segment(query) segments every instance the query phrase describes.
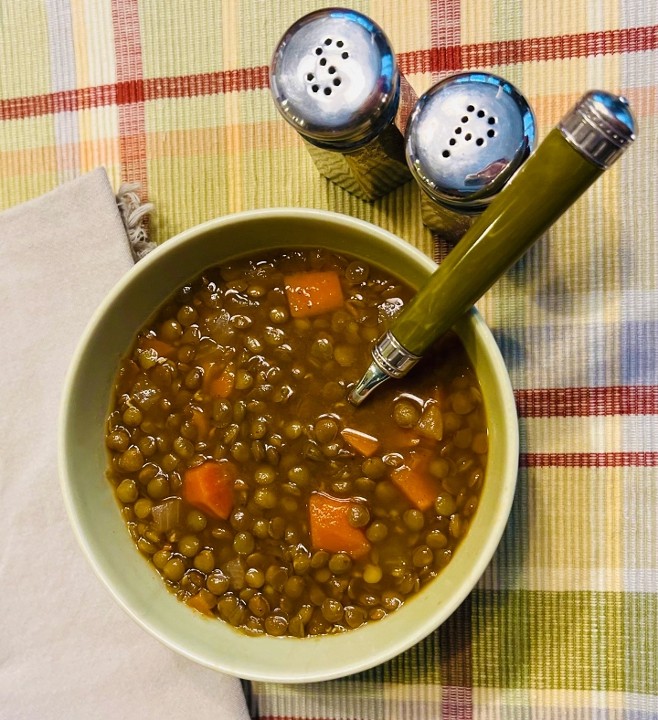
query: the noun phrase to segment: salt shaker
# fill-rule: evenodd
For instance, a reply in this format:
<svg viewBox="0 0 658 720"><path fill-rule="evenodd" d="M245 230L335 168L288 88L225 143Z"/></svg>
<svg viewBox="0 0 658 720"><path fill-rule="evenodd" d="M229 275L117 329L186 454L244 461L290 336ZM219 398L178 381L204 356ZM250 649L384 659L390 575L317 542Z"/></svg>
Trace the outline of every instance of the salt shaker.
<svg viewBox="0 0 658 720"><path fill-rule="evenodd" d="M406 149L408 164L421 190L421 211L424 224L449 244L454 244L507 183L532 151L537 140L534 115L526 99L513 85L502 78L485 72L468 72L451 76L436 84L420 97L409 119L406 134Z"/></svg>
<svg viewBox="0 0 658 720"><path fill-rule="evenodd" d="M353 10L332 8L313 12L301 18L288 29L276 47L270 67L270 86L275 105L284 118L301 136L320 173L349 192L366 201L373 201L411 179L405 156L404 134L408 117L418 98L399 71L392 48L382 29L369 18Z"/></svg>

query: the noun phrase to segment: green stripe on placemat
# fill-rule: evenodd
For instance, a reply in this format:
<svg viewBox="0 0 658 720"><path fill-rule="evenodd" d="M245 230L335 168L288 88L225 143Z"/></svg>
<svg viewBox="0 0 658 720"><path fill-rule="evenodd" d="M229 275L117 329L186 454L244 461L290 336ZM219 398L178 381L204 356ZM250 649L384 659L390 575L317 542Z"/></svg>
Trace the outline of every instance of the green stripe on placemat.
<svg viewBox="0 0 658 720"><path fill-rule="evenodd" d="M473 622L472 645L474 686L489 687L620 691L642 693L654 692L658 686L658 668L655 663L657 637L650 636L658 611L658 596L647 593L608 592L485 591L478 590L473 595Z"/></svg>
<svg viewBox="0 0 658 720"><path fill-rule="evenodd" d="M445 686L456 686L619 691L645 693L655 692L658 687L658 667L655 663L657 638L650 634L658 613L658 595L647 593L575 591L558 592L515 590L496 591L476 589L447 622L422 642L388 662L348 679L333 681L338 684L358 681L430 684L439 683ZM569 663L561 662L560 658L569 658Z"/></svg>
<svg viewBox="0 0 658 720"><path fill-rule="evenodd" d="M259 697L295 697L297 701L313 688L325 697L352 698L348 704L352 711L379 687L405 685L419 687L406 695L427 695L440 702L442 688L483 688L618 692L644 694L654 693L658 685L658 668L654 661L657 638L649 635L658 611L658 596L647 593L598 592L493 591L476 589L443 626L420 643L386 663L361 673L320 684L289 686L259 683L245 683L248 700L254 708Z"/></svg>

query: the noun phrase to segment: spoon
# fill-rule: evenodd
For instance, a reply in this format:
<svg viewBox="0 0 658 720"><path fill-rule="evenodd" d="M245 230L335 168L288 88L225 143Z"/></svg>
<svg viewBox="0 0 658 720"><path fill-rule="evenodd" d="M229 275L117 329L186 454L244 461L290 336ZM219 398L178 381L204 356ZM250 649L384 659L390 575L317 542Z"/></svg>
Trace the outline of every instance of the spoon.
<svg viewBox="0 0 658 720"><path fill-rule="evenodd" d="M372 361L362 377L351 390L348 397L352 404L359 406L371 392L389 378L402 378L418 361L431 344L446 332L485 293L624 151L635 138L635 122L626 99L603 91L590 91L582 97L538 146L491 204L469 229L372 349Z"/></svg>

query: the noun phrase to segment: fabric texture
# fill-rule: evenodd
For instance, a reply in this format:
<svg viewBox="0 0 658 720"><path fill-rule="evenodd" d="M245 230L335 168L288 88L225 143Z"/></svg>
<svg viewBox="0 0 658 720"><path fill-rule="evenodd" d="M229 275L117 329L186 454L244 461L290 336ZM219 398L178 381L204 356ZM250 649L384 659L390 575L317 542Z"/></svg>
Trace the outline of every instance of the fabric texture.
<svg viewBox="0 0 658 720"><path fill-rule="evenodd" d="M122 611L98 581L77 545L62 502L57 474L57 429L60 400L66 370L78 340L98 303L133 262L126 230L105 171L101 168L68 183L41 197L0 214L0 335L3 339L1 354L5 377L0 386L0 500L3 538L0 553L0 616L3 630L0 646L0 716L12 720L149 718L180 717L192 707L201 714L247 719L247 712L239 681L189 663L146 633Z"/></svg>
<svg viewBox="0 0 658 720"><path fill-rule="evenodd" d="M524 93L534 110L541 140L582 93L597 87L626 95L640 127L636 143L478 304L502 349L516 394L522 436L518 491L507 530L487 572L454 616L426 640L389 663L357 676L316 685L245 684L251 715L262 720L362 720L440 718L654 718L658 716L658 200L658 4L647 0L358 0L331 4L352 7L372 17L387 32L405 76L418 95L450 73L480 68L504 76ZM319 175L301 140L276 112L268 88L268 63L277 40L298 16L329 3L300 0L202 0L164 3L153 0L27 0L3 5L0 16L0 207L6 209L103 164L115 189L124 180L141 183L145 197L157 206L149 230L158 243L208 218L256 207L299 206L336 210L376 223L440 260L446 251L421 224L419 191L411 182L371 205L354 198ZM152 675L152 697L166 686L162 670ZM70 572L86 573L80 557ZM195 675L181 660L176 668Z"/></svg>

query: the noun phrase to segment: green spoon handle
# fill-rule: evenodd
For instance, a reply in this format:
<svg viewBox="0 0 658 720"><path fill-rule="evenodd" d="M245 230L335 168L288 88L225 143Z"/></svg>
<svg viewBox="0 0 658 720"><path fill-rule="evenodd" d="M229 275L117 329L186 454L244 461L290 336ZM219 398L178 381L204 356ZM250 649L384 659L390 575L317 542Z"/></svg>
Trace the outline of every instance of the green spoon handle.
<svg viewBox="0 0 658 720"><path fill-rule="evenodd" d="M350 392L349 400L357 406L376 387L389 377L401 377L416 363L431 344L448 330L483 295L622 153L635 137L635 122L625 99L599 90L586 94L550 133L519 169L508 184L465 234L373 349L373 361L362 378Z"/></svg>
<svg viewBox="0 0 658 720"><path fill-rule="evenodd" d="M570 145L558 128L552 130L497 197L461 239L391 327L390 331L402 346L414 355L421 355L434 340L446 332L494 283L575 201L602 173L603 169L586 159Z"/></svg>

